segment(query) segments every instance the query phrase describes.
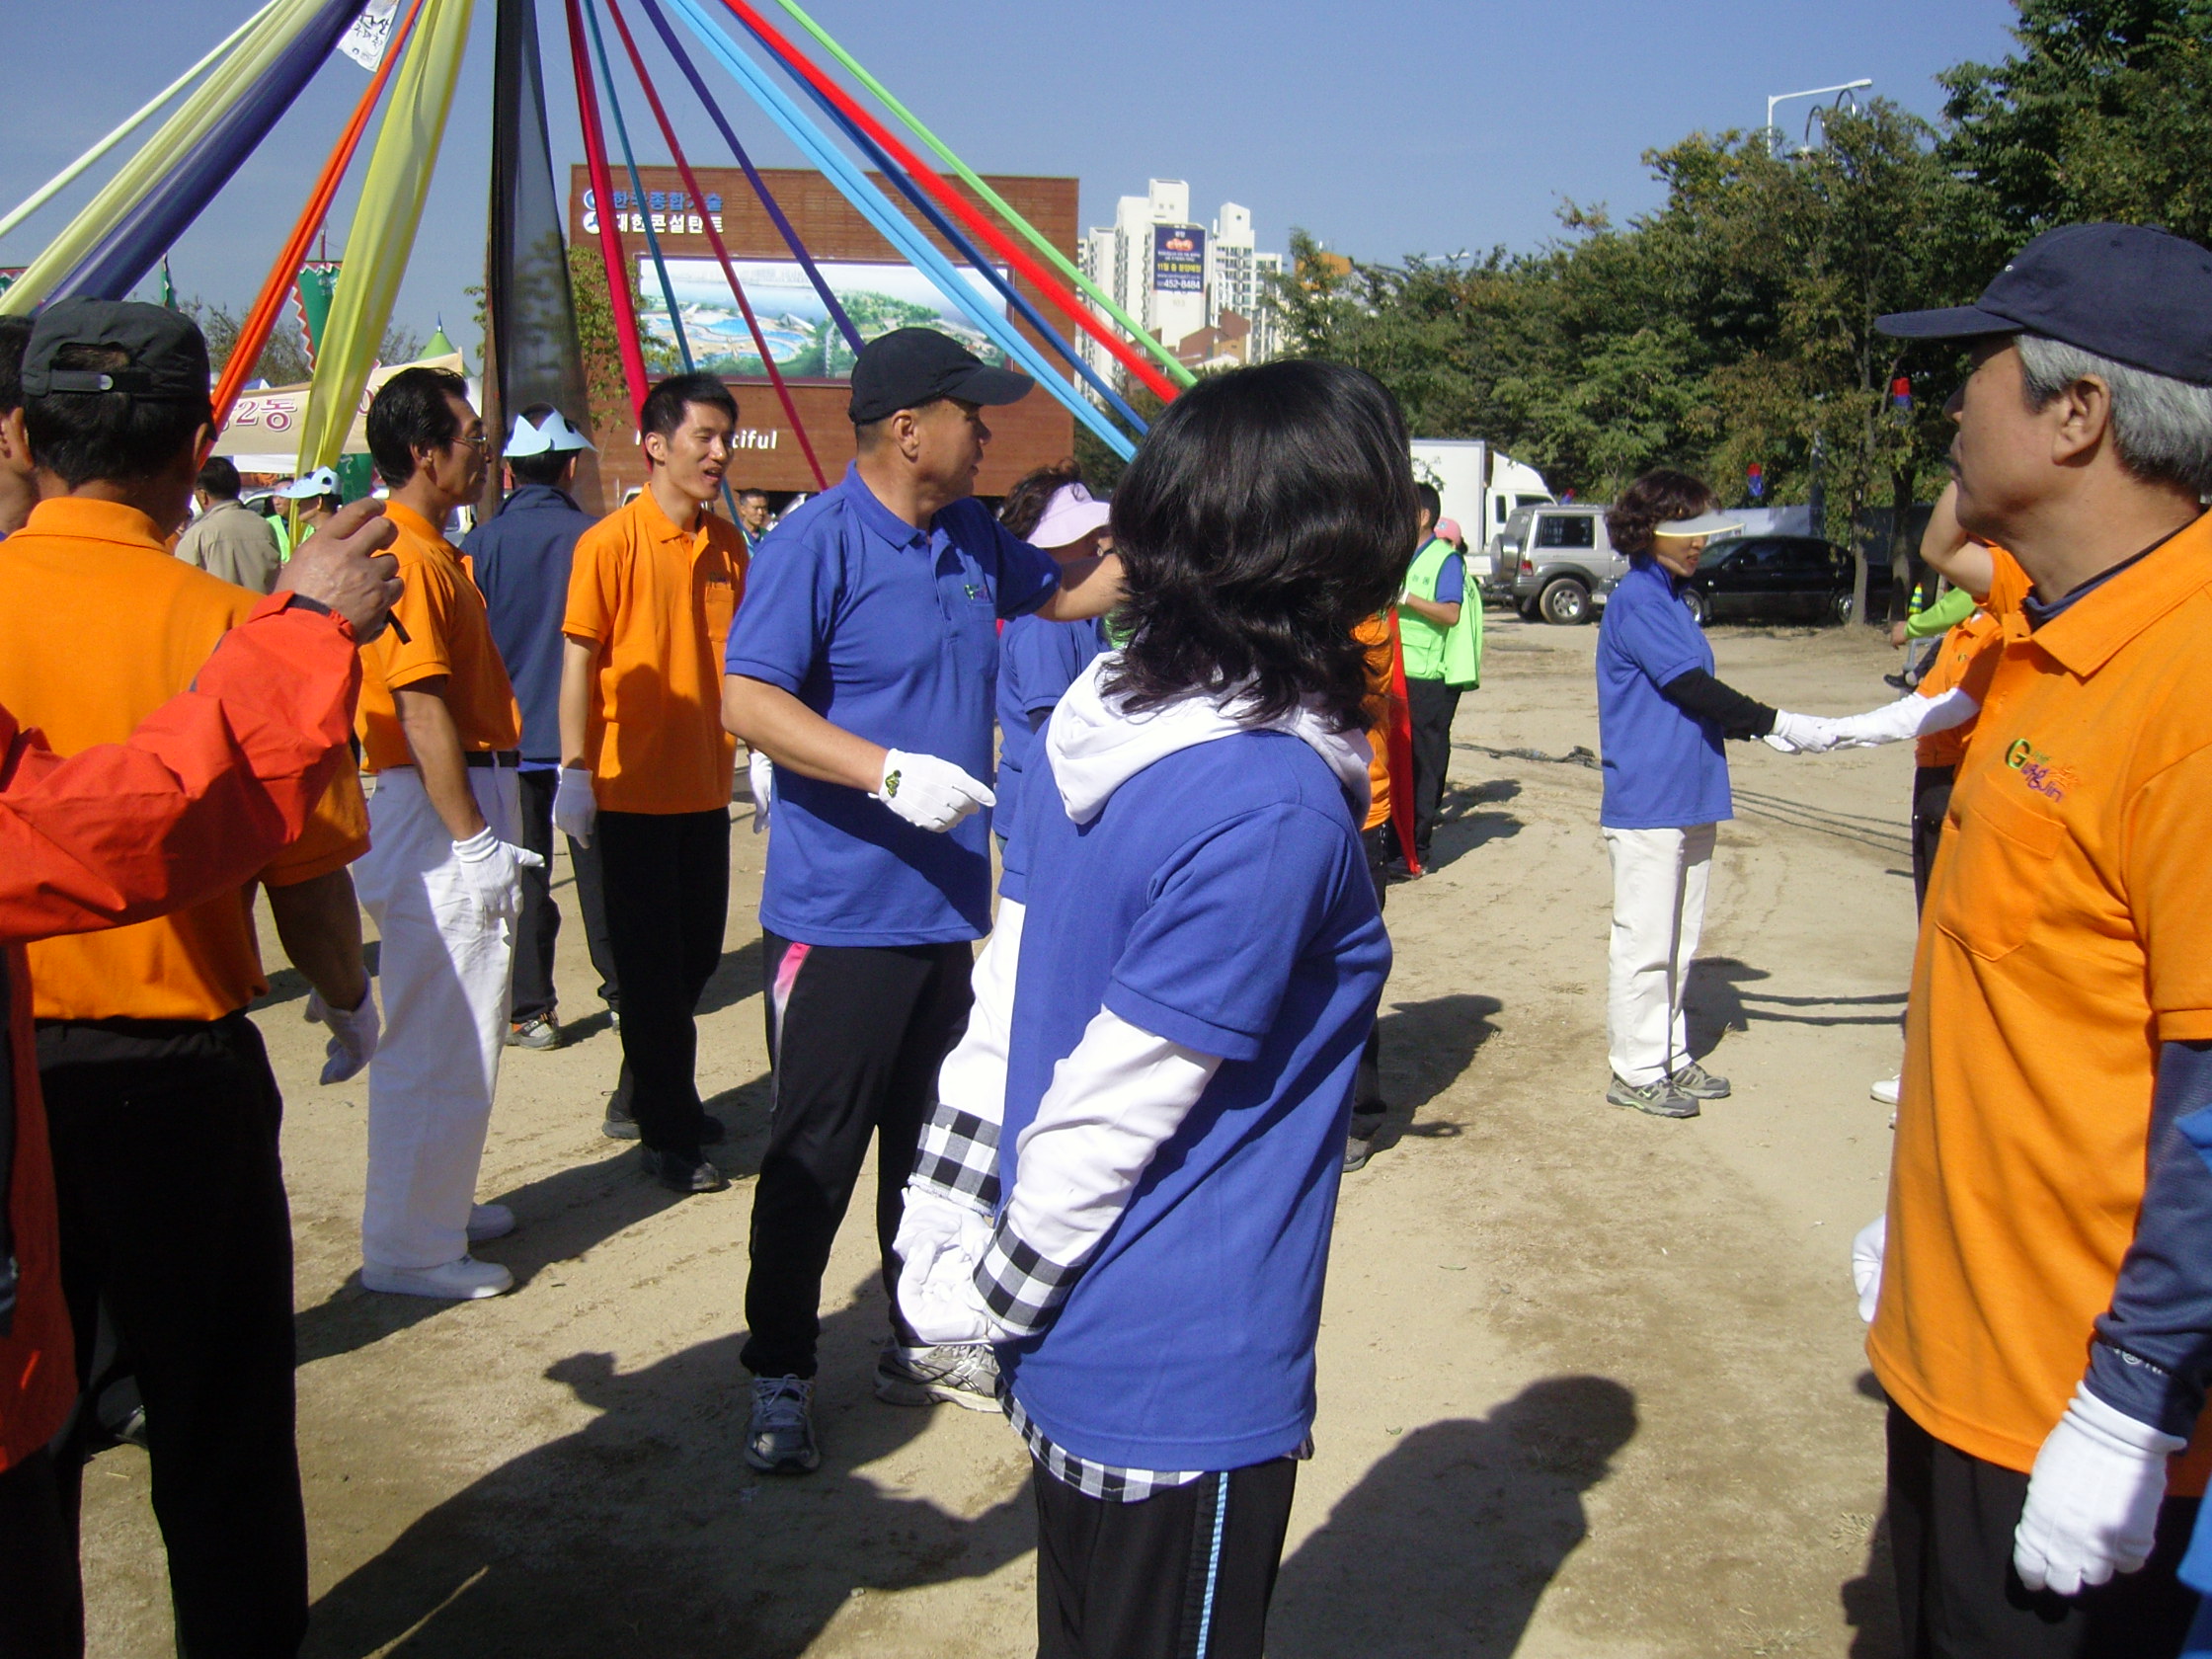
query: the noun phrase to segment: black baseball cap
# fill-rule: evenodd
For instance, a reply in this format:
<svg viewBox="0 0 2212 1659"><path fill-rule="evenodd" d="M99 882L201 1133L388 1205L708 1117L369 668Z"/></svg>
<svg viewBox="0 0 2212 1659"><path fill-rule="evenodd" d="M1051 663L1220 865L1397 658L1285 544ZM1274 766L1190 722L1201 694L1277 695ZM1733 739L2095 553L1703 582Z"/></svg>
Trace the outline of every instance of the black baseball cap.
<svg viewBox="0 0 2212 1659"><path fill-rule="evenodd" d="M206 400L209 395L209 361L205 341L196 323L186 314L154 304L74 297L45 308L36 319L22 366L22 390L26 399L60 394L105 395L122 393L157 401ZM73 346L118 349L126 356L128 364L103 369L54 367L54 359L64 348Z"/></svg>
<svg viewBox="0 0 2212 1659"><path fill-rule="evenodd" d="M1035 383L1030 377L1007 369L989 367L948 336L931 329L910 327L894 330L867 343L860 352L850 377L849 419L856 425L867 425L904 409L912 409L945 397L988 406L1012 404L1027 395Z"/></svg>
<svg viewBox="0 0 2212 1659"><path fill-rule="evenodd" d="M2063 226L2041 234L2017 252L1973 305L1887 315L1876 320L1881 333L1906 339L1969 339L2027 331L2146 371L2199 385L2212 385L2212 252L2185 239L2146 226L2098 223Z"/></svg>

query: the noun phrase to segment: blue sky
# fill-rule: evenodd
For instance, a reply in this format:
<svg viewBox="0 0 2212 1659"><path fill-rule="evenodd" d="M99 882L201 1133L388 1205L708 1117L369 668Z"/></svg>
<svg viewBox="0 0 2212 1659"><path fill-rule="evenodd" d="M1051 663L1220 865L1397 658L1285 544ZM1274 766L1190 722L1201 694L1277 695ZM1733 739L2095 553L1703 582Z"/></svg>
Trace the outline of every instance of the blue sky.
<svg viewBox="0 0 2212 1659"><path fill-rule="evenodd" d="M1933 74L1959 59L2003 56L2013 10L2002 0L1394 0L1362 6L1307 0L940 0L914 7L870 0L813 0L811 11L978 170L1078 176L1086 223L1101 222L1151 176L1186 178L1200 219L1225 198L1250 206L1262 247L1282 247L1294 223L1363 259L1541 243L1561 199L1607 203L1621 216L1657 199L1640 154L1694 130L1758 124L1769 94L1870 76L1878 92L1932 117L1940 105ZM0 68L0 205L20 200L250 13L252 0L53 0L13 8ZM178 289L244 307L365 80L357 66L334 57L261 151L174 250ZM489 137L490 0L478 0L474 40L397 319L426 333L439 315L465 345L470 309L460 290L481 277ZM558 162L579 159L559 0L539 0ZM729 159L654 41L648 56L694 162ZM100 169L0 243L0 264L25 264L98 185ZM740 134L763 163L798 161L734 85L707 71ZM352 216L352 183L331 216L334 253ZM650 118L625 79L633 134Z"/></svg>

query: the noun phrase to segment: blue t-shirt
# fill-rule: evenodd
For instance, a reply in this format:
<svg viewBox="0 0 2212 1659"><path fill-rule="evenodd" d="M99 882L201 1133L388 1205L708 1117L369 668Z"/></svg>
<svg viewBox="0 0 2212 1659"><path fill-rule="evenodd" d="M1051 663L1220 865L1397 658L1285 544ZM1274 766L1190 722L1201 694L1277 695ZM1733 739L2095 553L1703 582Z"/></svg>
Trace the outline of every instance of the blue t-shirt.
<svg viewBox="0 0 2212 1659"><path fill-rule="evenodd" d="M1004 834L1016 821L1018 796L1025 769L1041 737L1036 721L1055 707L1077 676L1107 648L1103 625L1097 618L1064 623L1027 615L1012 620L1000 635L996 710L1000 733L994 823Z"/></svg>
<svg viewBox="0 0 2212 1659"><path fill-rule="evenodd" d="M1464 556L1453 552L1440 565L1432 602L1440 604L1462 603L1464 598Z"/></svg>
<svg viewBox="0 0 2212 1659"><path fill-rule="evenodd" d="M594 522L565 492L550 486L522 485L510 495L497 515L472 529L459 546L471 560L475 582L485 598L491 632L510 678L521 716L520 753L525 767L556 766L561 758L558 706L564 643L562 629L574 549L580 535Z"/></svg>
<svg viewBox="0 0 2212 1659"><path fill-rule="evenodd" d="M804 504L760 542L726 648L726 670L784 689L838 727L885 747L938 756L987 781L991 777L991 733L998 617L1023 614L1046 601L1058 587L1059 570L1049 556L1009 535L973 498L943 508L925 532L893 515L850 468L842 481ZM759 913L763 929L797 942L830 946L901 946L974 940L989 929L989 814L979 812L943 834L912 827L864 791L779 769Z"/></svg>
<svg viewBox="0 0 2212 1659"><path fill-rule="evenodd" d="M1018 1144L1054 1074L1102 1006L1148 1032L1224 1060L1194 1110L1155 1155L1128 1205L1042 1336L999 1348L1000 1363L1022 1407L1052 1442L1078 1457L1128 1468L1225 1470L1292 1454L1307 1436L1314 1410L1314 1351L1354 1070L1389 968L1390 953L1354 817L1328 764L1294 736L1246 732L1167 755L1123 784L1089 825L1076 827L1064 812L1047 753L1039 752L1014 839L1027 842L1030 879L1010 1038L1000 1182L1011 1191Z"/></svg>
<svg viewBox="0 0 2212 1659"><path fill-rule="evenodd" d="M1603 612L1596 662L1604 791L1600 823L1607 828L1629 830L1691 827L1733 818L1730 787L1721 730L1667 701L1659 688L1693 670L1710 673L1715 662L1708 642L1681 598L1670 575L1649 556L1637 556L1613 592Z"/></svg>

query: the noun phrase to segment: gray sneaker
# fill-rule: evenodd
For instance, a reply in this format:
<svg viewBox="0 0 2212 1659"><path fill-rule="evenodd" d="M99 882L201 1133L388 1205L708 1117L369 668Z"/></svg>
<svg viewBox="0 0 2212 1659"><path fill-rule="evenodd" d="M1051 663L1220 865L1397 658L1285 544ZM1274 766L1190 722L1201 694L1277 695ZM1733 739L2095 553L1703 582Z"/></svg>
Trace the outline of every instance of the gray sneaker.
<svg viewBox="0 0 2212 1659"><path fill-rule="evenodd" d="M903 1346L894 1341L883 1347L875 1374L875 1396L888 1403L916 1406L942 1402L977 1411L999 1412L998 1373L992 1348L987 1343L928 1346Z"/></svg>
<svg viewBox="0 0 2212 1659"><path fill-rule="evenodd" d="M1615 1074L1607 1096L1609 1103L1635 1109L1654 1116L1676 1119L1696 1118L1700 1111L1697 1099L1679 1089L1673 1079L1663 1077L1641 1087L1630 1085Z"/></svg>
<svg viewBox="0 0 2212 1659"><path fill-rule="evenodd" d="M812 1380L791 1376L754 1378L752 1384L752 1407L746 1438L745 1457L749 1466L765 1473L788 1474L811 1472L818 1468L821 1461L811 1418Z"/></svg>
<svg viewBox="0 0 2212 1659"><path fill-rule="evenodd" d="M1728 1079L1711 1074L1695 1061L1674 1071L1669 1079L1676 1089L1698 1100L1715 1100L1730 1097L1731 1087Z"/></svg>

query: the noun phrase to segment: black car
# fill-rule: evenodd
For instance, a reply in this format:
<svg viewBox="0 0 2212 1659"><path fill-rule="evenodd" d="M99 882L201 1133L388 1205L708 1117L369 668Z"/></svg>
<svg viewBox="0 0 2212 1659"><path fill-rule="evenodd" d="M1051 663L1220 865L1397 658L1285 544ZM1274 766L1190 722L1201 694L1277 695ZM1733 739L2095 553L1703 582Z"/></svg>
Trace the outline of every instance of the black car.
<svg viewBox="0 0 2212 1659"><path fill-rule="evenodd" d="M1855 575L1853 555L1842 546L1812 536L1757 535L1715 539L1705 550L1697 573L1684 586L1682 597L1699 623L1736 618L1784 619L1843 622L1851 619ZM1891 574L1885 566L1869 567L1869 600L1887 593Z"/></svg>

